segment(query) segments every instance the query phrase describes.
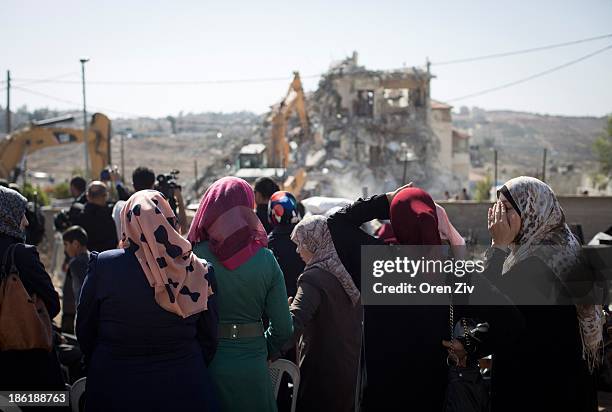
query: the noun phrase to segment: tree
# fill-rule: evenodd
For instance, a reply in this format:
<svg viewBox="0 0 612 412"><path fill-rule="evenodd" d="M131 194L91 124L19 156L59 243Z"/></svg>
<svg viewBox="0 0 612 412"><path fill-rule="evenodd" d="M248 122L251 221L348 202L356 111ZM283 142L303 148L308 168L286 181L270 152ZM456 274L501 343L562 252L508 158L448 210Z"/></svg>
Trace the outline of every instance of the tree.
<svg viewBox="0 0 612 412"><path fill-rule="evenodd" d="M25 183L21 189L22 195L32 202L37 202L41 206L45 206L50 204L49 198L46 192L42 190L40 186L35 187L29 183Z"/></svg>
<svg viewBox="0 0 612 412"><path fill-rule="evenodd" d="M487 175L483 180L477 182L475 192L475 200L481 202L490 200L490 190L493 183L490 175Z"/></svg>
<svg viewBox="0 0 612 412"><path fill-rule="evenodd" d="M600 172L605 176L612 176L612 115L610 115L607 120L607 125L603 134L596 139L593 145L593 153L597 156L600 166Z"/></svg>

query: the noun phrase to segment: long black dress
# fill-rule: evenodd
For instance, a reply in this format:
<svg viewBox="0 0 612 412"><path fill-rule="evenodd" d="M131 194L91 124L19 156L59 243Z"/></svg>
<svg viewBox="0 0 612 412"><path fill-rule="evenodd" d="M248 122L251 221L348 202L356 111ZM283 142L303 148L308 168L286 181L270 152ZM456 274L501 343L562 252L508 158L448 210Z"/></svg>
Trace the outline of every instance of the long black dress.
<svg viewBox="0 0 612 412"><path fill-rule="evenodd" d="M365 411L377 411L412 410L421 412L442 411L446 386L446 353L441 343L448 333L448 306L379 306L369 305L364 307L364 340L367 375L367 380L362 406ZM389 203L385 194L365 199L360 199L351 205L347 206L328 218L328 226L337 252L344 266L354 279L355 283L360 287L360 246L365 245L384 245L383 241L373 237L359 228L363 223L376 219L389 219Z"/></svg>
<svg viewBox="0 0 612 412"><path fill-rule="evenodd" d="M295 296L297 289L297 280L305 266L304 262L296 251L296 244L291 240L290 236L295 225L294 223L289 225L275 226L270 233L268 237L268 247L274 254L284 275L286 288L288 296Z"/></svg>
<svg viewBox="0 0 612 412"><path fill-rule="evenodd" d="M498 337L492 341L493 360L492 383L492 412L518 411L559 411L576 412L597 411L597 396L593 376L589 373L585 362L582 357L582 346L575 306L558 306L516 306L521 315L524 327L520 328L516 341L511 343L504 341L504 337ZM538 257L530 257L512 267L507 273L502 276L502 268L506 255L501 249L492 248L484 273L487 278L512 300L516 302L520 299L516 291L522 289L524 294L542 285L542 279L555 279L554 273ZM464 308L481 316L490 316L475 308ZM509 332L516 333L517 325L506 325Z"/></svg>

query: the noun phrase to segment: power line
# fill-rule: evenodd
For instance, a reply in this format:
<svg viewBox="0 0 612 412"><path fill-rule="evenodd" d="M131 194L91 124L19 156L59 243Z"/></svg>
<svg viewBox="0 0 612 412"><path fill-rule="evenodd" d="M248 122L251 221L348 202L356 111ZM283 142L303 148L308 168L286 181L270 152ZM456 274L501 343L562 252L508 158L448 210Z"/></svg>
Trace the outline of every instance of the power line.
<svg viewBox="0 0 612 412"><path fill-rule="evenodd" d="M22 83L17 85L20 86L28 86L33 84L42 83L47 83L55 81L60 81L57 79L59 79L70 76L77 75L79 74L76 72L70 72L42 79L21 79L17 78L17 79L13 78L12 81L26 81L26 83Z"/></svg>
<svg viewBox="0 0 612 412"><path fill-rule="evenodd" d="M563 64L527 77L498 86L462 96L452 99L447 100L448 102L452 102L466 99L486 94L503 89L535 79L562 69L597 55L609 49L612 49L612 44L574 60L567 62Z"/></svg>
<svg viewBox="0 0 612 412"><path fill-rule="evenodd" d="M504 57L541 51L572 45L599 40L612 37L612 33L604 35L577 40L533 48L519 50L515 51L499 53L474 57L451 60L439 62L433 62L430 64L438 66L469 62L490 59Z"/></svg>
<svg viewBox="0 0 612 412"><path fill-rule="evenodd" d="M138 86L155 86L172 85L181 86L215 84L232 84L285 81L290 80L290 77L265 77L262 78L224 79L216 80L169 80L147 81L130 80L122 81L88 80L87 85L108 85L127 86L131 85ZM538 47L466 58L430 63L433 65L439 66L484 60L511 56L541 51L599 40L612 37L612 33L603 35ZM23 86L39 83L70 84L80 84L82 80L60 80L61 78L77 74L73 72L42 79L30 78L14 78L13 80L19 82L27 82L18 85ZM323 73L300 76L304 79L317 78L323 75Z"/></svg>
<svg viewBox="0 0 612 412"><path fill-rule="evenodd" d="M252 83L283 81L290 81L292 77L272 77L268 78L229 79L225 80L199 80L183 81L179 80L159 81L102 81L88 80L86 85L116 85L123 86L127 85L144 86L183 85L187 86L192 85L221 84ZM68 84L80 84L81 80L54 80L17 78L17 80L22 81L28 80L43 83ZM299 76L304 79L313 78L317 78L321 76L321 74L317 74L313 75Z"/></svg>
<svg viewBox="0 0 612 412"><path fill-rule="evenodd" d="M72 101L59 98L42 93L18 86L14 86L11 88L18 90L35 95L53 100L67 104L76 105L81 105L81 103L79 103Z"/></svg>
<svg viewBox="0 0 612 412"><path fill-rule="evenodd" d="M42 93L19 86L13 86L13 88L30 94L35 95L63 103L73 105L80 106L82 103L77 102L63 99L43 93ZM145 115L105 108L98 106L90 106L91 108L99 111L137 117L143 117L145 118L150 116Z"/></svg>

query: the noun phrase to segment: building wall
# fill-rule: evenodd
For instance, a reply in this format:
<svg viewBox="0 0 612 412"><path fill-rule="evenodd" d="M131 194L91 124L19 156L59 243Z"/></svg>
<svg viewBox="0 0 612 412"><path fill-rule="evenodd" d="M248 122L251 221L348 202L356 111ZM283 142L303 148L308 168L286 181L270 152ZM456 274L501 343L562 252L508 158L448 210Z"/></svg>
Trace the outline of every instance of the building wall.
<svg viewBox="0 0 612 412"><path fill-rule="evenodd" d="M469 180L470 168L471 167L469 153L454 153L452 159L452 172L462 181L466 182L466 183L463 185L467 187L467 182Z"/></svg>
<svg viewBox="0 0 612 412"><path fill-rule="evenodd" d="M452 145L452 124L450 121L446 121L446 117L445 110L431 110L431 126L433 131L439 139L440 145L440 150L438 154L440 165L449 170L453 170Z"/></svg>
<svg viewBox="0 0 612 412"><path fill-rule="evenodd" d="M597 233L605 230L612 225L612 197L559 196L559 200L565 212L567 223L581 223L586 243ZM452 202L438 201L446 210L452 223L463 236L467 236L471 232L475 235L479 244L490 244L490 238L487 228L487 212L492 203L485 202Z"/></svg>

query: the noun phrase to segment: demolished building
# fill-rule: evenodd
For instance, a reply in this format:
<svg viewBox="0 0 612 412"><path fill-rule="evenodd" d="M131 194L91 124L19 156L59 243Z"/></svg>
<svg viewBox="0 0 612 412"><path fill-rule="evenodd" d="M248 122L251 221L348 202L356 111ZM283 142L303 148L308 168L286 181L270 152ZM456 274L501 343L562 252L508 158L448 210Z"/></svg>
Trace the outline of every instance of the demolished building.
<svg viewBox="0 0 612 412"><path fill-rule="evenodd" d="M392 190L405 183L412 181L436 195L441 195L445 190L454 191L466 184L469 177L468 135L452 128L451 106L430 99L430 82L433 77L428 71L414 67L392 71L372 71L359 64L356 51L352 56L334 65L322 76L317 90L307 96L307 106L314 137L307 142L299 142L294 162L306 167L310 189L319 186L319 194L353 198L365 192L376 193Z"/></svg>
<svg viewBox="0 0 612 412"><path fill-rule="evenodd" d="M270 112L262 116L263 121L257 133L243 143L258 143L272 154L277 152L272 144L278 141L278 127L273 120L281 117L286 122L282 126L288 160L283 166L285 173L278 179L279 183L305 169L307 176L300 198L314 195L352 198L389 191L411 181L427 190L435 197L440 197L445 191L456 192L467 185L469 177L469 135L452 128L452 106L432 100L430 96L430 82L434 76L427 70L414 67L391 71L369 70L358 63L356 51L352 56L332 65L327 73L322 75L317 90L304 95L306 113L284 113L283 109L288 107L286 98L272 106ZM246 171L234 170L233 174L240 175ZM300 77L296 72L294 82Z"/></svg>

